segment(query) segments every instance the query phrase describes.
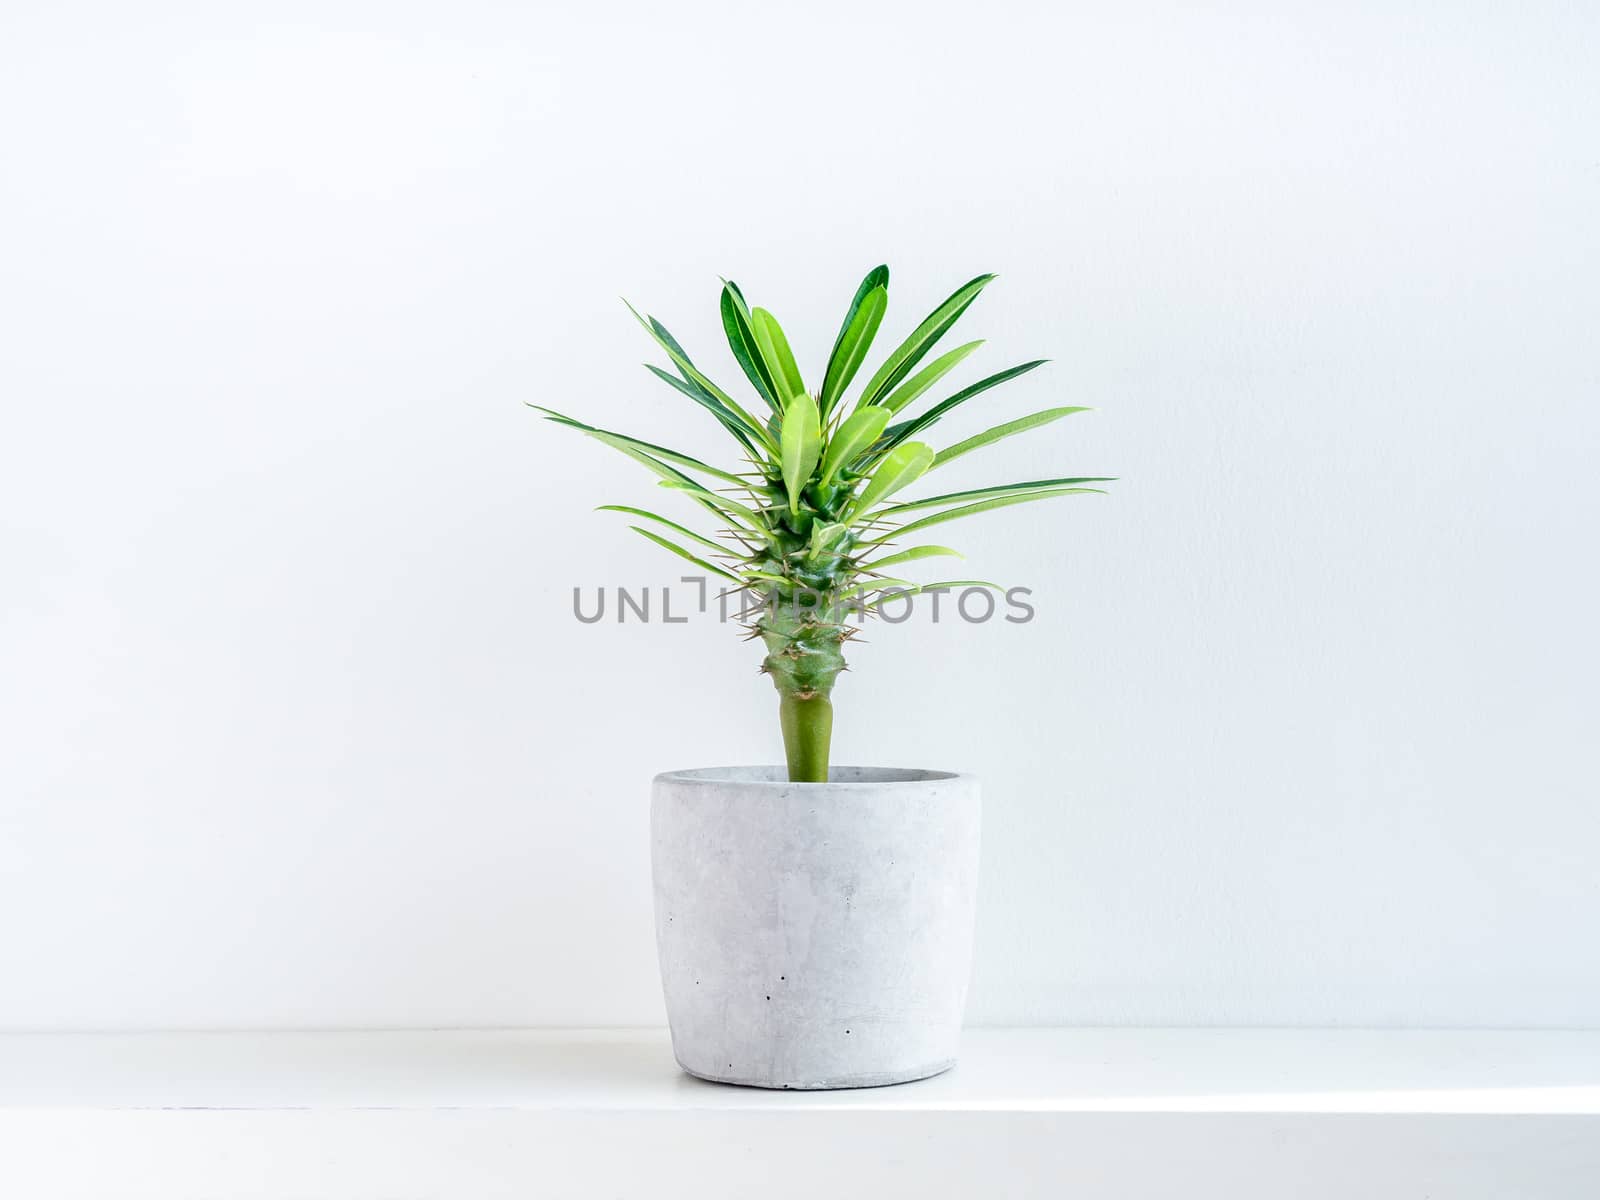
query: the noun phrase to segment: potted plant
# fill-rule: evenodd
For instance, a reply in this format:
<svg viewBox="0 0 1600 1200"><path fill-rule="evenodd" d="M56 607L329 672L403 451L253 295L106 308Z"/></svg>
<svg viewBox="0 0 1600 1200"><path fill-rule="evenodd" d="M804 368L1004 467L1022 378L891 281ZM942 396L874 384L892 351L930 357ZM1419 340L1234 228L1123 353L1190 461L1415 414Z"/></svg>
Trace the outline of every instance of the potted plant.
<svg viewBox="0 0 1600 1200"><path fill-rule="evenodd" d="M970 966L979 838L979 786L971 776L941 771L829 766L833 691L850 637L885 598L938 588L995 586L971 579L913 585L895 573L920 559L959 555L952 548L910 540L937 525L1013 505L1093 491L1104 478L1054 478L904 498L905 488L973 451L1084 410L1058 406L1005 422L938 450L921 436L966 402L1043 364L1041 359L998 371L926 407L919 402L983 343L972 341L925 360L994 277L982 274L956 290L898 345L849 399L886 311L889 272L883 265L869 272L852 298L822 374L808 388L778 320L726 281L720 296L722 328L755 398L743 403L709 379L659 321L631 310L672 364L647 369L707 413L736 443L740 461L726 468L537 406L551 420L593 437L637 461L713 523L704 533L642 507L603 505L643 521L631 529L722 581L748 603L749 630L766 648L761 669L776 687L787 767L735 767L667 772L653 781L652 851L659 957L675 1055L685 1070L707 1079L768 1087L831 1088L897 1083L936 1074L954 1063Z"/></svg>

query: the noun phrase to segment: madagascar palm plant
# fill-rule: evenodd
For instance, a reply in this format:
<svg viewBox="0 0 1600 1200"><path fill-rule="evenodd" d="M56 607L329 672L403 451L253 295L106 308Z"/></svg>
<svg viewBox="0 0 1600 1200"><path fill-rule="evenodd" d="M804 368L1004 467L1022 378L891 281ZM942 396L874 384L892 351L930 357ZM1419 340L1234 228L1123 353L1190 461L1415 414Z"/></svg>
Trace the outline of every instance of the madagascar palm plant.
<svg viewBox="0 0 1600 1200"><path fill-rule="evenodd" d="M924 558L961 555L945 545L906 543L936 525L1008 506L1091 491L1107 477L1052 478L901 499L898 494L927 474L983 447L1085 410L1076 406L1050 408L1002 423L939 450L919 437L962 404L1045 363L1036 359L990 375L917 412L912 408L983 343L962 343L923 363L994 276L982 274L954 291L887 356L850 403L846 397L868 355L887 308L889 269L880 265L864 277L848 308L819 382L808 389L779 322L765 308L750 308L736 283L724 282L720 300L721 319L731 351L755 395L745 404L710 380L660 322L628 307L672 363L673 371L646 364L653 374L711 415L737 444L741 462L731 470L534 405L551 420L591 436L637 461L715 522L708 535L648 510L626 505L600 506L652 523L632 530L745 593L750 635L761 639L767 651L762 667L779 691L781 725L791 781L826 782L832 726L831 691L846 663L841 648L885 597L939 588L996 586L980 579L915 584L890 573Z"/></svg>

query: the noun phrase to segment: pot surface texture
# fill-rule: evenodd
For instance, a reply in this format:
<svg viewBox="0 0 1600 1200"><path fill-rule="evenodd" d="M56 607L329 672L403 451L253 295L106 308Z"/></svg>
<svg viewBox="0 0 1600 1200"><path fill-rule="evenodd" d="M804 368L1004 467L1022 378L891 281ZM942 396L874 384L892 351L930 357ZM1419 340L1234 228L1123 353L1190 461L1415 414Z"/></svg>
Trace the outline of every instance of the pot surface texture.
<svg viewBox="0 0 1600 1200"><path fill-rule="evenodd" d="M836 766L827 783L790 784L781 767L732 767L664 773L654 780L651 825L657 943L675 1057L685 1070L707 1080L773 1088L814 1089L876 1086L924 1078L954 1065L970 972L979 856L980 794L976 777L945 772Z"/></svg>

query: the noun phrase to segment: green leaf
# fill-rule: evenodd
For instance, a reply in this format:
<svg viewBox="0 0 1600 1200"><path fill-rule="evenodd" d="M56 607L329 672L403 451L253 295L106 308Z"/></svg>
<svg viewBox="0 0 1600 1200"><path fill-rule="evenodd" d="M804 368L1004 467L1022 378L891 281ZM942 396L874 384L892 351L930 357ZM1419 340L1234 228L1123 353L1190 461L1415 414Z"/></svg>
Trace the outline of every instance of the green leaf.
<svg viewBox="0 0 1600 1200"><path fill-rule="evenodd" d="M815 401L803 390L789 397L782 419L780 439L780 454L783 478L788 495L790 514L797 514L800 496L818 462L821 451L821 429L820 414Z"/></svg>
<svg viewBox="0 0 1600 1200"><path fill-rule="evenodd" d="M655 317L649 315L648 320L651 332L673 357L686 363L691 362L687 353L681 345Z"/></svg>
<svg viewBox="0 0 1600 1200"><path fill-rule="evenodd" d="M782 407L779 394L757 344L751 322L751 315L736 284L725 282L721 295L720 310L725 333L734 356L751 383L775 412Z"/></svg>
<svg viewBox="0 0 1600 1200"><path fill-rule="evenodd" d="M829 440L823 461L820 482L824 485L830 483L837 472L873 444L883 433L890 416L887 409L876 405L856 411L843 421Z"/></svg>
<svg viewBox="0 0 1600 1200"><path fill-rule="evenodd" d="M741 577L711 563L680 546L650 531L638 526L629 526L632 530L681 557L710 572L742 585L744 581Z"/></svg>
<svg viewBox="0 0 1600 1200"><path fill-rule="evenodd" d="M764 538L768 535L761 525L758 514L751 508L707 488L684 476L680 476L676 479L668 478L663 479L660 486L689 493L707 507L712 507L722 515L736 518Z"/></svg>
<svg viewBox="0 0 1600 1200"><path fill-rule="evenodd" d="M962 286L928 316L880 367L865 388L859 403L862 407L875 403L904 378L959 318L982 290L996 276L987 274L975 278Z"/></svg>
<svg viewBox="0 0 1600 1200"><path fill-rule="evenodd" d="M813 560L830 551L829 547L848 527L842 523L820 524L813 525L805 558Z"/></svg>
<svg viewBox="0 0 1600 1200"><path fill-rule="evenodd" d="M901 536L950 520L1013 505L1051 497L1094 492L1103 494L1100 489L1084 488L1059 488L991 499L941 512L910 522L872 540L878 542Z"/></svg>
<svg viewBox="0 0 1600 1200"><path fill-rule="evenodd" d="M838 357L847 333L855 321L858 312L868 295L881 286L886 290L889 282L889 271L886 265L879 265L868 272L859 285L847 310L829 357L829 368L831 372L833 361ZM843 391L842 385L836 392L829 394L828 403L824 410L824 415L839 398L838 393Z"/></svg>
<svg viewBox="0 0 1600 1200"><path fill-rule="evenodd" d="M648 329L661 347L665 349L678 367L682 381L712 402L720 405L725 402L748 419L748 415L694 366L686 351L660 321L653 316L647 316Z"/></svg>
<svg viewBox="0 0 1600 1200"><path fill-rule="evenodd" d="M998 425L943 450L936 457L934 467L942 466L967 453L1008 437L1045 425L1064 417L1087 409L1081 406L1071 407L1060 407L1041 411Z"/></svg>
<svg viewBox="0 0 1600 1200"><path fill-rule="evenodd" d="M875 591L889 589L906 590L915 589L914 581L886 577L885 578L863 581L836 592L833 597L834 604L847 602L855 598Z"/></svg>
<svg viewBox="0 0 1600 1200"><path fill-rule="evenodd" d="M1031 481L966 490L923 498L888 506L880 511L879 517L892 517L904 512L946 504L958 504L1018 493L1050 490L1065 487L1074 487L1089 483L1114 481L1114 477L1071 477Z"/></svg>
<svg viewBox="0 0 1600 1200"><path fill-rule="evenodd" d="M990 581L976 580L946 580L942 581L919 584L907 589L908 593L924 593L944 589L976 587L986 588L998 591L1004 590L1001 586Z"/></svg>
<svg viewBox="0 0 1600 1200"><path fill-rule="evenodd" d="M618 449L632 448L655 458L703 472L742 486L745 482L738 476L712 466L692 457L676 451L611 431L592 426L539 405L529 405L537 410L547 414L547 419L578 430Z"/></svg>
<svg viewBox="0 0 1600 1200"><path fill-rule="evenodd" d="M775 384L784 400L805 392L800 373L782 328L769 311L758 307L752 311L752 324L755 340Z"/></svg>
<svg viewBox="0 0 1600 1200"><path fill-rule="evenodd" d="M712 539L706 537L684 526L652 512L635 507L620 505L603 505L597 507L594 511L609 511L620 512L653 520L703 545L720 552L726 552L728 547Z"/></svg>
<svg viewBox="0 0 1600 1200"><path fill-rule="evenodd" d="M893 413L901 410L923 394L975 350L985 343L980 339L960 346L939 357L905 382L881 402L881 406Z"/></svg>
<svg viewBox="0 0 1600 1200"><path fill-rule="evenodd" d="M852 505L850 511L852 520L892 493L912 483L930 468L934 458L933 449L924 443L907 442L886 455L874 472L870 480Z"/></svg>
<svg viewBox="0 0 1600 1200"><path fill-rule="evenodd" d="M767 449L776 449L772 439L763 427L731 397L695 368L676 341L652 318L648 320L624 300L633 316L671 358L687 380L705 390L711 397L729 410Z"/></svg>
<svg viewBox="0 0 1600 1200"><path fill-rule="evenodd" d="M692 498L714 516L739 524L743 522L734 509L749 514L749 522L758 536L770 539L750 510L719 496L669 465L631 446L614 443L614 447L660 477L660 486L689 493Z"/></svg>
<svg viewBox="0 0 1600 1200"><path fill-rule="evenodd" d="M964 557L960 552L948 547L933 545L923 545L898 552L872 562L862 563L860 569L864 571L874 571L889 565L919 560L927 557L943 556Z"/></svg>
<svg viewBox="0 0 1600 1200"><path fill-rule="evenodd" d="M856 597L874 592L884 593L877 599L863 606L870 611L898 599L936 590L964 587L983 587L998 591L1003 590L998 584L980 580L953 580L919 584L903 579L882 579L860 585L840 595L836 604L850 601Z"/></svg>
<svg viewBox="0 0 1600 1200"><path fill-rule="evenodd" d="M870 347L884 315L887 303L887 288L881 284L852 306L852 317L841 331L829 360L820 397L821 412L826 417L858 371Z"/></svg>
<svg viewBox="0 0 1600 1200"><path fill-rule="evenodd" d="M731 483L740 484L744 483L738 476L709 465L691 457L625 436L602 430L596 430L589 433L591 437L619 449L627 447L642 451L663 461L704 473Z"/></svg>
<svg viewBox="0 0 1600 1200"><path fill-rule="evenodd" d="M1034 360L999 372L973 384L912 419L889 427L881 444L873 449L877 453L881 453L934 424L950 411L966 401L983 392L1037 368L1049 360Z"/></svg>
<svg viewBox="0 0 1600 1200"><path fill-rule="evenodd" d="M754 454L755 448L746 431L746 426L714 398L696 385L670 373L648 362L645 367L659 378L709 411L730 434L740 441L749 453Z"/></svg>
<svg viewBox="0 0 1600 1200"><path fill-rule="evenodd" d="M694 500L715 516L725 519L734 519L720 502L721 498L673 467L632 446L612 442L614 448L638 462L660 478L660 486L688 492Z"/></svg>

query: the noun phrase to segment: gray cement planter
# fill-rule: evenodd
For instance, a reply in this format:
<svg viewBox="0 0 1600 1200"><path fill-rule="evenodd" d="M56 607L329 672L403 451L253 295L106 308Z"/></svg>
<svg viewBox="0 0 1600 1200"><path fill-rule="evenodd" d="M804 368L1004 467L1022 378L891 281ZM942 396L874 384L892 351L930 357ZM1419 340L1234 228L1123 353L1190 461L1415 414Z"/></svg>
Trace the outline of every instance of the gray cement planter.
<svg viewBox="0 0 1600 1200"><path fill-rule="evenodd" d="M955 1061L970 968L979 850L980 796L975 777L931 771L836 767L826 784L790 784L780 767L735 767L664 773L653 781L652 847L658 951L675 1056L685 1070L704 1079L773 1088L817 1089L874 1086L919 1079L948 1069Z"/></svg>

